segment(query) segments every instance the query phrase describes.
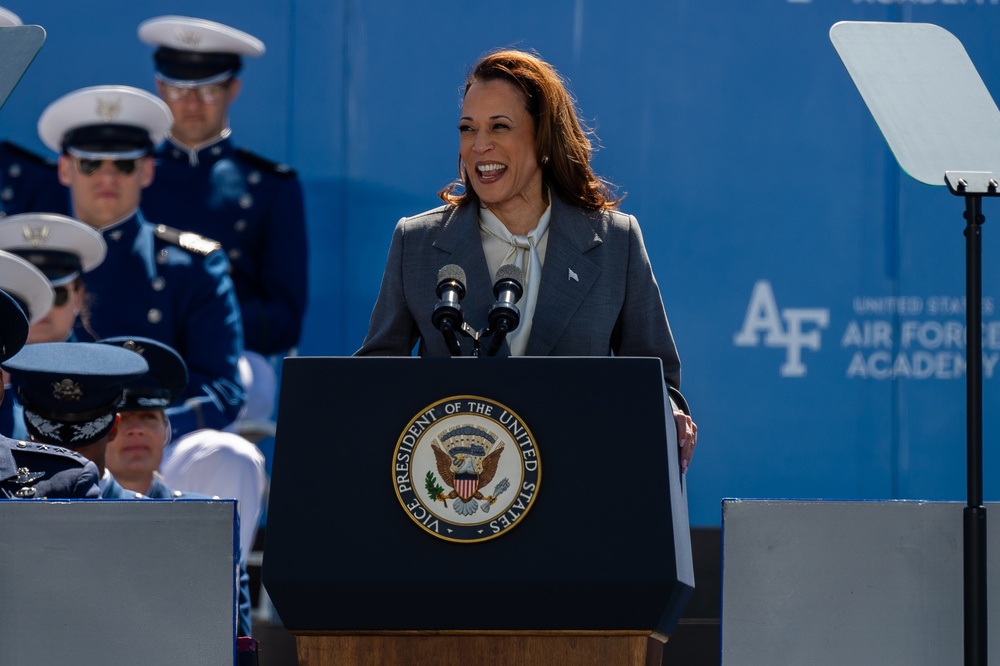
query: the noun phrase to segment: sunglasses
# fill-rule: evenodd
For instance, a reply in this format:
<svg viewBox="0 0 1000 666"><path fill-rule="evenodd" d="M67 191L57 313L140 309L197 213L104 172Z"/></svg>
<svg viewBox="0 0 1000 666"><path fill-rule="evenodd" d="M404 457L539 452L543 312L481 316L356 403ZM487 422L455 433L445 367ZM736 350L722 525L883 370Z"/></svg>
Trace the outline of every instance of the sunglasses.
<svg viewBox="0 0 1000 666"><path fill-rule="evenodd" d="M109 160L96 159L77 158L76 163L78 171L83 175L87 176L91 176L95 174L101 169L104 162ZM119 174L124 175L131 175L135 170L138 159L117 159L110 160Z"/></svg>
<svg viewBox="0 0 1000 666"><path fill-rule="evenodd" d="M58 286L53 288L54 292L54 296L53 307L62 307L68 302L69 296L69 289L65 286Z"/></svg>

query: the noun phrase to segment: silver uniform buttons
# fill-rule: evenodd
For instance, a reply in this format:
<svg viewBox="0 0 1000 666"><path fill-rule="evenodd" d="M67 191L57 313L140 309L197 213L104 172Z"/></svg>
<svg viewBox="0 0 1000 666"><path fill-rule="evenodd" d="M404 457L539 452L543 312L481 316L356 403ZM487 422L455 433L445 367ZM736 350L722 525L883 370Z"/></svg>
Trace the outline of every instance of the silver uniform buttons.
<svg viewBox="0 0 1000 666"><path fill-rule="evenodd" d="M261 175L259 171L255 170L248 174L247 179L248 183L252 185L258 184L261 180Z"/></svg>
<svg viewBox="0 0 1000 666"><path fill-rule="evenodd" d="M155 324L160 322L162 319L162 314L160 310L154 308L149 310L147 314L147 320L151 323Z"/></svg>
<svg viewBox="0 0 1000 666"><path fill-rule="evenodd" d="M14 163L9 166L8 173L10 176L15 178L20 176L22 172L21 166L17 163Z"/></svg>
<svg viewBox="0 0 1000 666"><path fill-rule="evenodd" d="M162 291L165 287L165 278L157 276L159 277L154 278L151 284L154 291Z"/></svg>
<svg viewBox="0 0 1000 666"><path fill-rule="evenodd" d="M245 209L249 209L253 204L253 198L249 193L244 193L239 200L239 204L241 208Z"/></svg>
<svg viewBox="0 0 1000 666"><path fill-rule="evenodd" d="M10 201L14 195L14 190L10 187L5 187L0 194L0 199L6 201Z"/></svg>
<svg viewBox="0 0 1000 666"><path fill-rule="evenodd" d="M234 228L236 231L241 233L246 230L248 224L245 219L240 219L234 224Z"/></svg>
<svg viewBox="0 0 1000 666"><path fill-rule="evenodd" d="M211 149L211 153L213 156L217 156L221 155L222 151L221 147L217 146L215 146Z"/></svg>
<svg viewBox="0 0 1000 666"><path fill-rule="evenodd" d="M165 264L168 259L168 250L165 248L160 250L155 261L159 264Z"/></svg>
<svg viewBox="0 0 1000 666"><path fill-rule="evenodd" d="M231 261L236 261L241 257L241 253L239 249L234 248L228 251L228 256Z"/></svg>

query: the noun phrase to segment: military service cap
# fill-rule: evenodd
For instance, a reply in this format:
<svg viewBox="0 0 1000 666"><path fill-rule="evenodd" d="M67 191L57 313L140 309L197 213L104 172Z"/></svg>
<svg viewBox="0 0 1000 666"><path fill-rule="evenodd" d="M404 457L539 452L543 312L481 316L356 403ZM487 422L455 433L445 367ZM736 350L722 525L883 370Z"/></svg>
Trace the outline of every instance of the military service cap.
<svg viewBox="0 0 1000 666"><path fill-rule="evenodd" d="M166 409L180 396L188 381L187 367L180 355L172 348L155 340L147 338L123 336L101 340L101 343L130 350L142 356L149 365L149 370L141 376L130 380L125 384L124 402L119 406L119 411L141 411Z"/></svg>
<svg viewBox="0 0 1000 666"><path fill-rule="evenodd" d="M16 299L30 323L34 323L46 316L53 305L54 293L52 286L44 274L27 260L6 251L0 250L0 288Z"/></svg>
<svg viewBox="0 0 1000 666"><path fill-rule="evenodd" d="M131 351L97 343L62 343L27 344L17 355L0 365L11 374L13 388L24 408L25 426L33 439L74 449L96 442L108 434L115 424L115 414L120 403L125 383L147 372L149 366L141 356Z"/></svg>
<svg viewBox="0 0 1000 666"><path fill-rule="evenodd" d="M204 19L179 16L161 16L144 21L138 28L138 37L145 43L159 47L154 54L157 78L167 84L184 87L191 87L222 82L236 75L242 67L242 56L258 57L266 51L263 42L249 34L222 24Z"/></svg>
<svg viewBox="0 0 1000 666"><path fill-rule="evenodd" d="M164 139L172 124L172 115L164 102L149 92L128 86L110 85L84 88L67 94L53 102L44 110L38 122L38 132L43 143L55 152L71 154L86 159L128 159L150 154L154 146Z"/></svg>
<svg viewBox="0 0 1000 666"><path fill-rule="evenodd" d="M107 247L102 235L91 227L75 219L53 213L24 213L0 219L0 248L25 259L38 268L53 285L58 286L71 282L82 273L88 272L102 263L106 255Z"/></svg>

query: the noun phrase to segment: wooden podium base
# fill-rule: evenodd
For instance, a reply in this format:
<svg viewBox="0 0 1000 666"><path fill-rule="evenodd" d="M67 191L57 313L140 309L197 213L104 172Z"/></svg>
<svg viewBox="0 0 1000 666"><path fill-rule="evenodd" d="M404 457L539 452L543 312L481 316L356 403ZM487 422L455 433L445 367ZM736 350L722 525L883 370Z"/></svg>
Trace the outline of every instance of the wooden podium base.
<svg viewBox="0 0 1000 666"><path fill-rule="evenodd" d="M324 632L295 633L299 666L487 666L495 664L509 666L660 666L666 637L648 632L615 632L609 633L588 631L570 632L412 632L374 632L366 634L339 634Z"/></svg>

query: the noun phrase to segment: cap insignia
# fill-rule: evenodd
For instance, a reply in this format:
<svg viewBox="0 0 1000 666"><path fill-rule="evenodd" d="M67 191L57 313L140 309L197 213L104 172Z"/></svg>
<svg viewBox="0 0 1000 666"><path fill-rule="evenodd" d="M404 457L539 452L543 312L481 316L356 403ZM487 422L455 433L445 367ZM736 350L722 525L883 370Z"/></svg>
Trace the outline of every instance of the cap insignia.
<svg viewBox="0 0 1000 666"><path fill-rule="evenodd" d="M175 35L179 43L187 47L192 49L198 46L201 41L201 35L195 31L189 31L181 29L176 29Z"/></svg>
<svg viewBox="0 0 1000 666"><path fill-rule="evenodd" d="M25 224L23 227L23 234L24 240L30 243L33 248L38 248L45 245L50 235L50 229L47 224L40 227L35 227Z"/></svg>
<svg viewBox="0 0 1000 666"><path fill-rule="evenodd" d="M123 344L123 348L134 352L140 355L144 355L145 349L133 340L129 340Z"/></svg>
<svg viewBox="0 0 1000 666"><path fill-rule="evenodd" d="M79 384L68 378L52 384L53 392L53 397L59 400L78 401L82 398L83 392Z"/></svg>
<svg viewBox="0 0 1000 666"><path fill-rule="evenodd" d="M106 101L99 98L97 100L97 113L104 121L109 123L113 121L120 115L122 103L120 98L116 98L110 101Z"/></svg>

